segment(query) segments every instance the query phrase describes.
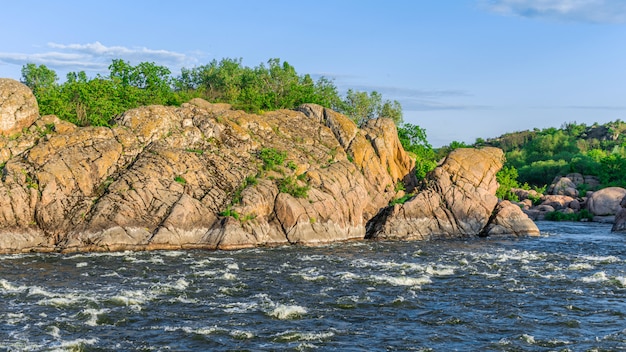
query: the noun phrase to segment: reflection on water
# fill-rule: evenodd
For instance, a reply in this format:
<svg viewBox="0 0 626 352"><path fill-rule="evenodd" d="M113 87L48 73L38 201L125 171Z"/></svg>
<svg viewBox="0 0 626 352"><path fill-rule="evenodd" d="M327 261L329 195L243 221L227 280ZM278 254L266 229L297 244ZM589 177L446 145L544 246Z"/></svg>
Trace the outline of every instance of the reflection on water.
<svg viewBox="0 0 626 352"><path fill-rule="evenodd" d="M543 351L548 350L621 350L626 344L626 260L624 235L612 234L605 224L539 223L544 235L539 239L412 242L367 242L312 248L290 247L222 252L193 251L101 253L65 255L35 254L1 256L0 264L0 350L204 350L437 350Z"/></svg>

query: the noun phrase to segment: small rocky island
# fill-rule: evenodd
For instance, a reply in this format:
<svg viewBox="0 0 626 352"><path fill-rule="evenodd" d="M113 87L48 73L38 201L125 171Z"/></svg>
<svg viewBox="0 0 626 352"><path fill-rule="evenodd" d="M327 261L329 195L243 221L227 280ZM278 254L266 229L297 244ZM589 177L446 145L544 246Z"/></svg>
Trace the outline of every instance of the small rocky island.
<svg viewBox="0 0 626 352"><path fill-rule="evenodd" d="M324 107L307 103L295 111L281 110L258 115L232 110L228 104L212 104L196 98L178 107L148 106L130 110L116 117L114 127L78 127L51 115L40 116L36 100L29 88L14 80L0 78L0 253L98 251L176 249L232 249L293 244L314 245L341 241L371 239L415 240L505 235L539 235L539 230L518 205L498 200L496 174L503 164L503 152L498 148L456 149L421 183L414 176L414 162L400 145L394 123L386 119L374 119L359 128L347 117Z"/></svg>

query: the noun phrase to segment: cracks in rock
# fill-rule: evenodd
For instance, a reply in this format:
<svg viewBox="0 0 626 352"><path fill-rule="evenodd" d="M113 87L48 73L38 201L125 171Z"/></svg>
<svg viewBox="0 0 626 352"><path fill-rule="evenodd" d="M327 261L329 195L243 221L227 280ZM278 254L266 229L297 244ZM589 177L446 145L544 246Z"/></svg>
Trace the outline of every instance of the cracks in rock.
<svg viewBox="0 0 626 352"><path fill-rule="evenodd" d="M165 222L168 220L172 213L174 208L177 206L185 194L185 192L181 192L181 193L176 201L172 203L172 204L169 208L155 228L151 233L146 242L148 244L150 244L156 235L162 227L164 227Z"/></svg>
<svg viewBox="0 0 626 352"><path fill-rule="evenodd" d="M489 225L494 223L498 214L497 209L499 207L495 206L488 220L485 225L478 234L479 237L488 237L489 235L487 232L487 227L488 229Z"/></svg>

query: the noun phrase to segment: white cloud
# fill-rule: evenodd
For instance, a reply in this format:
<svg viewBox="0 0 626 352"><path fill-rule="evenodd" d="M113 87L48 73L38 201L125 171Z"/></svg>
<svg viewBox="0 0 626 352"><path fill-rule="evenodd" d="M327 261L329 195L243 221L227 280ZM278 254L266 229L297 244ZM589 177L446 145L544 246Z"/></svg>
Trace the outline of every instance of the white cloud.
<svg viewBox="0 0 626 352"><path fill-rule="evenodd" d="M482 3L492 11L502 14L511 15L515 15L532 18L544 18L578 22L601 23L626 23L626 1L622 0L483 0Z"/></svg>
<svg viewBox="0 0 626 352"><path fill-rule="evenodd" d="M70 44L48 43L50 51L31 54L0 52L0 64L24 65L28 63L42 64L52 69L67 71L78 71L83 70L93 72L105 72L113 59L122 59L135 64L148 61L168 67L174 72L184 66L193 66L198 63L196 58L185 54L171 51L150 49L145 47L135 47L131 48L120 46L106 46L97 41L93 43L81 44Z"/></svg>

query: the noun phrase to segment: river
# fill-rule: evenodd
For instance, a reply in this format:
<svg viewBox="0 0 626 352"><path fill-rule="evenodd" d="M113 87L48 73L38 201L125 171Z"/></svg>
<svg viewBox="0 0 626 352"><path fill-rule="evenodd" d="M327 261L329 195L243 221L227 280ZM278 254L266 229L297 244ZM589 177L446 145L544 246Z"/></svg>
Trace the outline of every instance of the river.
<svg viewBox="0 0 626 352"><path fill-rule="evenodd" d="M316 351L486 351L626 351L626 235L610 233L610 226L598 224L540 222L541 238L414 242L369 242L345 243L313 248L295 247L265 248L235 251L174 251L73 254L29 254L0 256L0 350L17 351L83 350L88 351L307 350Z"/></svg>

